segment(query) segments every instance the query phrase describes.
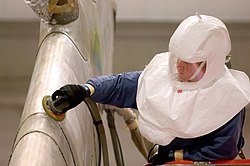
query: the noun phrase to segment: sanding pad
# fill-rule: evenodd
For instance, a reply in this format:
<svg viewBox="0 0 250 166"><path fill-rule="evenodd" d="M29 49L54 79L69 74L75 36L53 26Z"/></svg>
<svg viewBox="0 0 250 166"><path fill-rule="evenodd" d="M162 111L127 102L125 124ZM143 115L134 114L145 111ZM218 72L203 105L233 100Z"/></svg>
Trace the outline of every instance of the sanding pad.
<svg viewBox="0 0 250 166"><path fill-rule="evenodd" d="M42 102L43 108L48 115L53 119L57 121L63 121L65 118L65 113L59 114L56 113L52 111L50 105L47 103L52 101L51 96L44 96L42 100Z"/></svg>

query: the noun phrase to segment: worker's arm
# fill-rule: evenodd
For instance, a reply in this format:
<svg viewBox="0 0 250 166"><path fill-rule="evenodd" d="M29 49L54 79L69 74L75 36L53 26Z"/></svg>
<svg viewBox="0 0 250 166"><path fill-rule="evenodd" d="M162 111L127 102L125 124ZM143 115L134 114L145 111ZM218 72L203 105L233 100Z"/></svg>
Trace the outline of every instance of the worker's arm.
<svg viewBox="0 0 250 166"><path fill-rule="evenodd" d="M86 82L87 85L91 85L94 89L94 91L92 95L91 94L91 99L92 99L96 102L104 104L108 104L124 108L137 108L136 102L136 98L138 79L141 73L142 72L126 72L128 73L123 73L115 75L105 76L101 76L92 78Z"/></svg>
<svg viewBox="0 0 250 166"><path fill-rule="evenodd" d="M141 72L130 72L126 73L123 73L115 75L107 76L101 76L93 78L87 81L86 84L79 85L71 84L66 85L55 91L52 95L52 99L54 102L54 106L58 106L67 101L68 106L63 109L63 113L67 112L69 109L73 108L82 102L86 97L90 97L96 102L104 104L108 104L120 107L124 107L137 108L136 103L136 98L138 78L139 78Z"/></svg>

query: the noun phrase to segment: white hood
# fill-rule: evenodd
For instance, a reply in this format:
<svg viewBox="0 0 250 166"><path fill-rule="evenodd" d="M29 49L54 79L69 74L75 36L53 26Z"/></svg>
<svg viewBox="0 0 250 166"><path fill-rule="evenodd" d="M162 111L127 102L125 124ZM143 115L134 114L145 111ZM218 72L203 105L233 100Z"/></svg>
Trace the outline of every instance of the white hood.
<svg viewBox="0 0 250 166"><path fill-rule="evenodd" d="M195 15L196 16L191 16L184 20L178 27L172 36L169 43L169 52L175 57L184 61L191 63L206 61L206 72L202 79L198 82L193 85L184 85L184 88L194 88L201 87L220 77L225 74L224 66L226 57L229 53L231 49L231 43L229 34L227 29L224 23L215 17L203 15L199 16Z"/></svg>
<svg viewBox="0 0 250 166"><path fill-rule="evenodd" d="M238 113L238 112L250 102L250 87L249 80L246 74L242 72L233 70L228 70L224 64L226 55L230 52L231 47L228 32L224 24L216 18L202 15L200 19L198 16L192 16L183 21L179 26L171 38L169 46L169 52L156 55L142 73L139 79L137 95L137 104L139 112L139 125L141 133L150 141L161 145L168 145L175 137L186 138L192 138L204 135L213 131L222 126ZM188 83L179 82L173 78L173 74L172 70L174 57L192 63L206 61L206 71L202 79L194 83Z"/></svg>

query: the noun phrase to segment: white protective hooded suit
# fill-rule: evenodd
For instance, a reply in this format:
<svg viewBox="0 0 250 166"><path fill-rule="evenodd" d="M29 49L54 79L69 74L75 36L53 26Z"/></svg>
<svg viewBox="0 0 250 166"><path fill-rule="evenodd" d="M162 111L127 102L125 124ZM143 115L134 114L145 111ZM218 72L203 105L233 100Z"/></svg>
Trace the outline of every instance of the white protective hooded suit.
<svg viewBox="0 0 250 166"><path fill-rule="evenodd" d="M137 104L139 112L139 127L142 135L150 141L157 144L166 145L170 143L175 137L184 138L193 138L207 134L219 128L231 119L244 107L250 102L250 86L248 77L244 72L233 70L229 70L225 64L225 60L231 49L231 44L229 34L226 27L223 22L213 16L199 15L195 16L191 16L184 20L178 27L170 40L169 47L169 52L157 54L146 67L139 78L137 97ZM202 78L196 82L179 82L176 78L176 58L190 63L202 62L206 62L206 71Z"/></svg>

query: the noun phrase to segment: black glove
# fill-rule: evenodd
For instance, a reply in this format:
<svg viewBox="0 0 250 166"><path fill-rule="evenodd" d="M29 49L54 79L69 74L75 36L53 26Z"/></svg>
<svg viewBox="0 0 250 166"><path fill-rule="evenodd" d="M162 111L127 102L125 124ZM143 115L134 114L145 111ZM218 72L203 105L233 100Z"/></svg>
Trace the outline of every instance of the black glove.
<svg viewBox="0 0 250 166"><path fill-rule="evenodd" d="M60 105L63 105L63 107L60 113L64 113L68 111L69 109L73 108L82 102L85 98L90 96L90 92L89 88L85 85L81 86L81 85L70 84L62 87L58 90L55 91L52 95L52 99L55 108L60 107Z"/></svg>

